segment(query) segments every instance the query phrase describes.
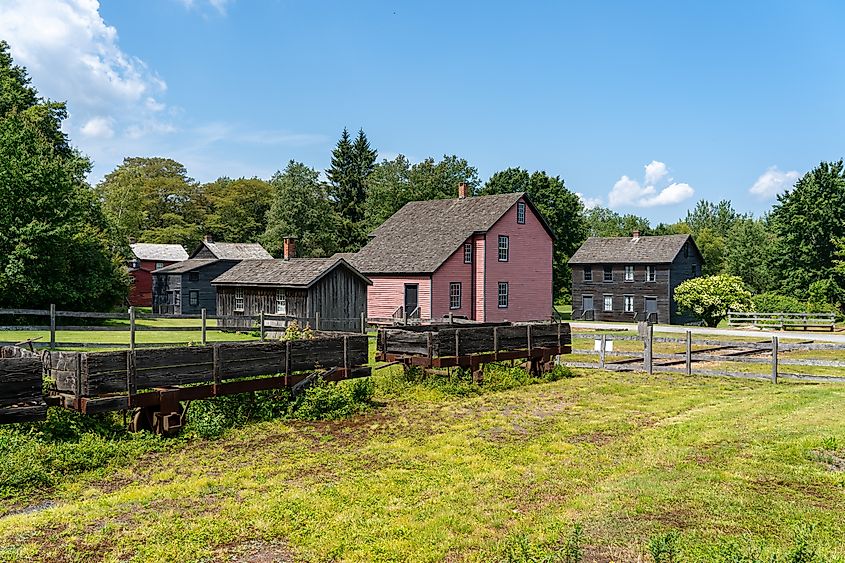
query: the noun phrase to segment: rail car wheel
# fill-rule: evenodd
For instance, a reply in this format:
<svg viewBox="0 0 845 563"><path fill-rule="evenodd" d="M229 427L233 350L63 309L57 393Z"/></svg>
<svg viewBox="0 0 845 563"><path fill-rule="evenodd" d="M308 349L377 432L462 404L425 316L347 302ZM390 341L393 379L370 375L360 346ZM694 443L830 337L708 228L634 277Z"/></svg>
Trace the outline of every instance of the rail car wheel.
<svg viewBox="0 0 845 563"><path fill-rule="evenodd" d="M159 405L136 408L134 412L129 427L129 431L136 432L145 430L163 436L176 434L184 424L186 419L185 408L179 402L177 411L170 413L161 413Z"/></svg>

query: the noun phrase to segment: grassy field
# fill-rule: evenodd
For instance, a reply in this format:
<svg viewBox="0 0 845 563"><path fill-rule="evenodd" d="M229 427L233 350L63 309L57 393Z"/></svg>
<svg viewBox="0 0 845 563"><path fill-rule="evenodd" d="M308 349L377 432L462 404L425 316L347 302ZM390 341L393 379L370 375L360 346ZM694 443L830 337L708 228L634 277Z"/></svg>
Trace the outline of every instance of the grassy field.
<svg viewBox="0 0 845 563"><path fill-rule="evenodd" d="M407 380L394 367L378 372L376 403L368 413L337 422L268 421L232 430L219 439L180 441L154 452L64 479L55 488L2 501L5 512L35 506L37 510L0 517L0 561L251 561L294 560L317 561L562 561L582 550L584 561L651 561L653 552L667 561L845 561L845 420L842 416L845 385L769 385L746 381L585 371L577 377L503 391Z"/></svg>

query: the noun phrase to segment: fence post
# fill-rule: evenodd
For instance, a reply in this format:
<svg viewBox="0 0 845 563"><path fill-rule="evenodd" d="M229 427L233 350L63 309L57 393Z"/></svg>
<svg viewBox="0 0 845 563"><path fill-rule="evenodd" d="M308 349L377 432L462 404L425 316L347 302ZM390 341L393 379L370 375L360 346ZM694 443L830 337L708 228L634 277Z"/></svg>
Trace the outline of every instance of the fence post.
<svg viewBox="0 0 845 563"><path fill-rule="evenodd" d="M315 331L320 331L320 315L319 311L315 313Z"/></svg>
<svg viewBox="0 0 845 563"><path fill-rule="evenodd" d="M204 347L207 343L207 309L202 307L201 312L202 322L201 335L202 344Z"/></svg>
<svg viewBox="0 0 845 563"><path fill-rule="evenodd" d="M265 338L265 324L264 313L265 312L261 311L259 316L260 328L260 341L264 342Z"/></svg>
<svg viewBox="0 0 845 563"><path fill-rule="evenodd" d="M50 349L55 349L56 343L56 308L55 304L50 304Z"/></svg>
<svg viewBox="0 0 845 563"><path fill-rule="evenodd" d="M366 334L366 315L363 311L360 316L361 320L361 334Z"/></svg>
<svg viewBox="0 0 845 563"><path fill-rule="evenodd" d="M135 334L136 328L135 323L136 315L134 306L130 306L129 310L130 322L130 328L129 349L134 351L135 347Z"/></svg>
<svg viewBox="0 0 845 563"><path fill-rule="evenodd" d="M647 373L652 376L653 372L653 325L646 325L646 332L644 361Z"/></svg>
<svg viewBox="0 0 845 563"><path fill-rule="evenodd" d="M692 371L691 356L692 358L692 346L691 331L687 329L686 334L685 359L685 369L686 375L691 375Z"/></svg>
<svg viewBox="0 0 845 563"><path fill-rule="evenodd" d="M605 369L606 340L606 335L602 333L600 340L600 347L599 354L600 364L600 368Z"/></svg>
<svg viewBox="0 0 845 563"><path fill-rule="evenodd" d="M772 373L771 377L772 383L777 384L778 380L778 337L774 336L772 338Z"/></svg>

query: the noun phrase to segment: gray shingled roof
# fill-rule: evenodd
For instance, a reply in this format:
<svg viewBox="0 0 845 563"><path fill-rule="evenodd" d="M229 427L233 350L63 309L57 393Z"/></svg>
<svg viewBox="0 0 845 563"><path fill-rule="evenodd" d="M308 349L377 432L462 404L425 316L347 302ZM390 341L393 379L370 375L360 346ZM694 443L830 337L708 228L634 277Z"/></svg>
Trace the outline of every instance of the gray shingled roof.
<svg viewBox="0 0 845 563"><path fill-rule="evenodd" d="M671 263L682 249L685 242L693 239L687 234L676 235L628 237L589 237L569 260L569 264L629 263Z"/></svg>
<svg viewBox="0 0 845 563"><path fill-rule="evenodd" d="M329 258L294 258L289 260L277 259L243 261L226 272L214 279L212 283L216 285L230 285L284 287L309 287L318 280L336 267L346 267L368 284L372 282L344 260L336 257Z"/></svg>
<svg viewBox="0 0 845 563"><path fill-rule="evenodd" d="M376 273L432 273L467 240L472 234L489 230L524 194L520 193L409 202L372 233L370 242L349 261L365 274ZM552 232L543 219L544 226L552 237ZM527 205L533 208L533 204L525 197Z"/></svg>
<svg viewBox="0 0 845 563"><path fill-rule="evenodd" d="M162 244L140 243L133 243L130 247L135 257L140 260L161 261L175 262L188 259L188 254L182 246L177 244Z"/></svg>
<svg viewBox="0 0 845 563"><path fill-rule="evenodd" d="M188 259L186 260L169 265L154 271L153 273L179 274L184 273L207 266L218 261L214 259Z"/></svg>
<svg viewBox="0 0 845 563"><path fill-rule="evenodd" d="M258 243L236 243L214 242L205 242L203 243L218 259L235 260L243 260L272 259L272 255Z"/></svg>

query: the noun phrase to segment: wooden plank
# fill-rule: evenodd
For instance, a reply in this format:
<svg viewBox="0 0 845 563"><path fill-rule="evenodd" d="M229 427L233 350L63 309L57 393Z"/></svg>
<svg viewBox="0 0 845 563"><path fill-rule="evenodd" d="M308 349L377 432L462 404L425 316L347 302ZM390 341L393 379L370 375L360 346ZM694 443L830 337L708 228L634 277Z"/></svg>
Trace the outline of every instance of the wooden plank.
<svg viewBox="0 0 845 563"><path fill-rule="evenodd" d="M46 419L47 409L47 404L42 405L9 407L4 407L0 408L0 424L8 424L37 421Z"/></svg>
<svg viewBox="0 0 845 563"><path fill-rule="evenodd" d="M0 360L0 406L30 401L40 401L42 397L42 365L40 359L36 357L21 357L17 358L7 358Z"/></svg>

